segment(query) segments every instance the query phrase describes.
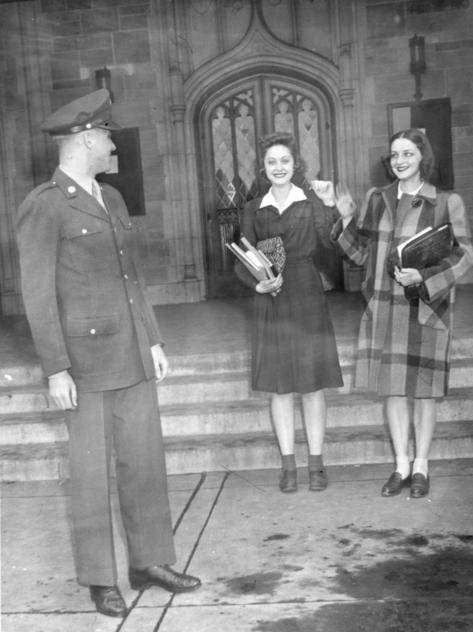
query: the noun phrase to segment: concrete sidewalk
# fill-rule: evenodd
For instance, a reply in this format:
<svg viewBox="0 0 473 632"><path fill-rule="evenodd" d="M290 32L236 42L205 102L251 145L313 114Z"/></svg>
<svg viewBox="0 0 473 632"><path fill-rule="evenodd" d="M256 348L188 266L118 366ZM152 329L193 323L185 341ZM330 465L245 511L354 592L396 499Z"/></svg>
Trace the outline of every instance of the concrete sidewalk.
<svg viewBox="0 0 473 632"><path fill-rule="evenodd" d="M285 496L278 491L276 470L227 472L169 477L178 559L177 568L202 577L203 587L195 593L173 596L156 587L139 594L129 588L125 553L120 525L115 532L120 587L130 610L124 621L96 614L86 588L76 585L69 533L67 483L43 482L2 484L2 632L15 632L455 632L473 629L473 459L431 463L432 491L428 499L410 500L407 492L390 500L380 497L380 487L392 469L389 465L329 467L330 487L323 493L308 492L306 470L300 470L299 492Z"/></svg>

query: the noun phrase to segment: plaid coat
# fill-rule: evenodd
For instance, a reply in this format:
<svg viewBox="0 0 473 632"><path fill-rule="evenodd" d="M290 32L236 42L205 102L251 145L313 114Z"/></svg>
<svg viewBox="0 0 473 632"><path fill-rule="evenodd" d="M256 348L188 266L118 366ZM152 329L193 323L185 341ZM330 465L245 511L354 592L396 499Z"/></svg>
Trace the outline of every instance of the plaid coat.
<svg viewBox="0 0 473 632"><path fill-rule="evenodd" d="M433 185L425 183L417 195L420 204L412 204L413 196L405 194L397 201L398 182L388 186L370 190L357 220L349 223L344 230L340 219L335 226L331 237L354 264L366 266L366 275L363 285L363 291L367 304L360 326L356 367L355 386L372 390L381 395L409 396L427 398L445 396L448 387L449 357L455 284L473 264L473 251L468 224L462 199L455 193L438 191ZM397 284L388 274L388 259L398 244L426 227L438 225L447 221L451 222L455 238L454 251L436 266L420 270L424 282L413 291L418 295L412 300L406 300L403 287Z"/></svg>

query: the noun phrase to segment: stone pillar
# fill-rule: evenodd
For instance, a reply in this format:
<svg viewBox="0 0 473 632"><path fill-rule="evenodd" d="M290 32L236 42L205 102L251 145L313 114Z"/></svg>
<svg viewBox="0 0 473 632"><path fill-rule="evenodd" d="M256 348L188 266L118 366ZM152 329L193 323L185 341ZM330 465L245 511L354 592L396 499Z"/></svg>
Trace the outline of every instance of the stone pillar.
<svg viewBox="0 0 473 632"><path fill-rule="evenodd" d="M360 93L360 85L362 78L360 67L362 55L359 33L358 32L359 10L357 0L338 0L335 7L336 27L338 39L339 93L341 108L341 154L339 158L340 170L340 178L347 183L355 198L362 199L369 183L365 182L365 176L367 172L367 149L365 145L362 123L362 99Z"/></svg>
<svg viewBox="0 0 473 632"><path fill-rule="evenodd" d="M8 11L9 26L3 31L8 34L2 43L2 55L4 66L0 75L0 161L2 176L0 183L0 289L1 311L4 315L23 313L21 296L19 267L14 234L14 218L18 205L32 188L49 177L50 149L39 126L49 112L49 88L47 71L49 56L49 39L36 3L17 3L15 12Z"/></svg>
<svg viewBox="0 0 473 632"><path fill-rule="evenodd" d="M169 130L169 149L167 153L169 186L169 196L174 219L176 258L177 265L180 272L182 281L191 285L199 281L196 260L196 247L194 240L198 232L195 220L192 214L187 167L187 158L188 150L186 140L185 126L186 104L184 94L184 79L177 34L182 35L182 31L179 27L176 2L173 0L167 3L166 21L167 33L166 41L167 49L169 85L169 111L171 124ZM200 282L195 288L185 287L186 300L200 300Z"/></svg>

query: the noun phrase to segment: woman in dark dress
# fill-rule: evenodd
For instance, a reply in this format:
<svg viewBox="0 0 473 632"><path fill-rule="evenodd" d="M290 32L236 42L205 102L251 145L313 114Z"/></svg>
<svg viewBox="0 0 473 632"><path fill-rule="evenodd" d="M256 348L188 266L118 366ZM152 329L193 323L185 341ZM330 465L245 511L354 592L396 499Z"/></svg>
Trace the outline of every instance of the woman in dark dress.
<svg viewBox="0 0 473 632"><path fill-rule="evenodd" d="M324 389L343 385L332 324L321 279L313 261L322 238L317 226L317 208L322 206L315 196L309 200L303 190L293 184L291 180L300 163L294 139L290 134L275 133L262 140L262 150L265 174L272 186L264 197L252 200L245 207L241 222L241 233L254 245L268 238L281 236L286 254L284 269L274 280L255 281L240 262L235 268L239 278L256 290L252 344L252 390L271 392L272 418L282 457L281 492L292 492L297 490L297 474L294 449L295 431L294 393L300 393L309 452L309 488L314 491L326 489L327 481L322 455L326 418Z"/></svg>

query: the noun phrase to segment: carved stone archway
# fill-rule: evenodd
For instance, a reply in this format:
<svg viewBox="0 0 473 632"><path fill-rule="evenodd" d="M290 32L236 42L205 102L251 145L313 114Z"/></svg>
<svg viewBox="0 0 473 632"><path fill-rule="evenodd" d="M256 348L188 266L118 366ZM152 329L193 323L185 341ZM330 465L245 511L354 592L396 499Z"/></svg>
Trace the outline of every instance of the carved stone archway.
<svg viewBox="0 0 473 632"><path fill-rule="evenodd" d="M205 238L201 221L202 203L198 170L199 150L197 134L199 114L204 103L217 91L241 78L269 71L288 77L296 77L317 87L325 96L332 109L332 117L335 127L335 149L338 178L357 188L357 184L361 179L356 162L352 159L355 149L355 140L359 135L355 120L355 91L342 80L340 68L331 61L310 51L286 44L273 35L268 28L257 3L253 7L251 23L245 35L236 47L202 66L183 83L183 95L186 108L182 117L183 137L185 141L187 161L187 179L189 206L189 224L198 228L198 234L193 234L194 260L200 262L198 268L205 278ZM347 65L351 49L340 51L340 58ZM348 72L347 68L342 68L342 76Z"/></svg>

